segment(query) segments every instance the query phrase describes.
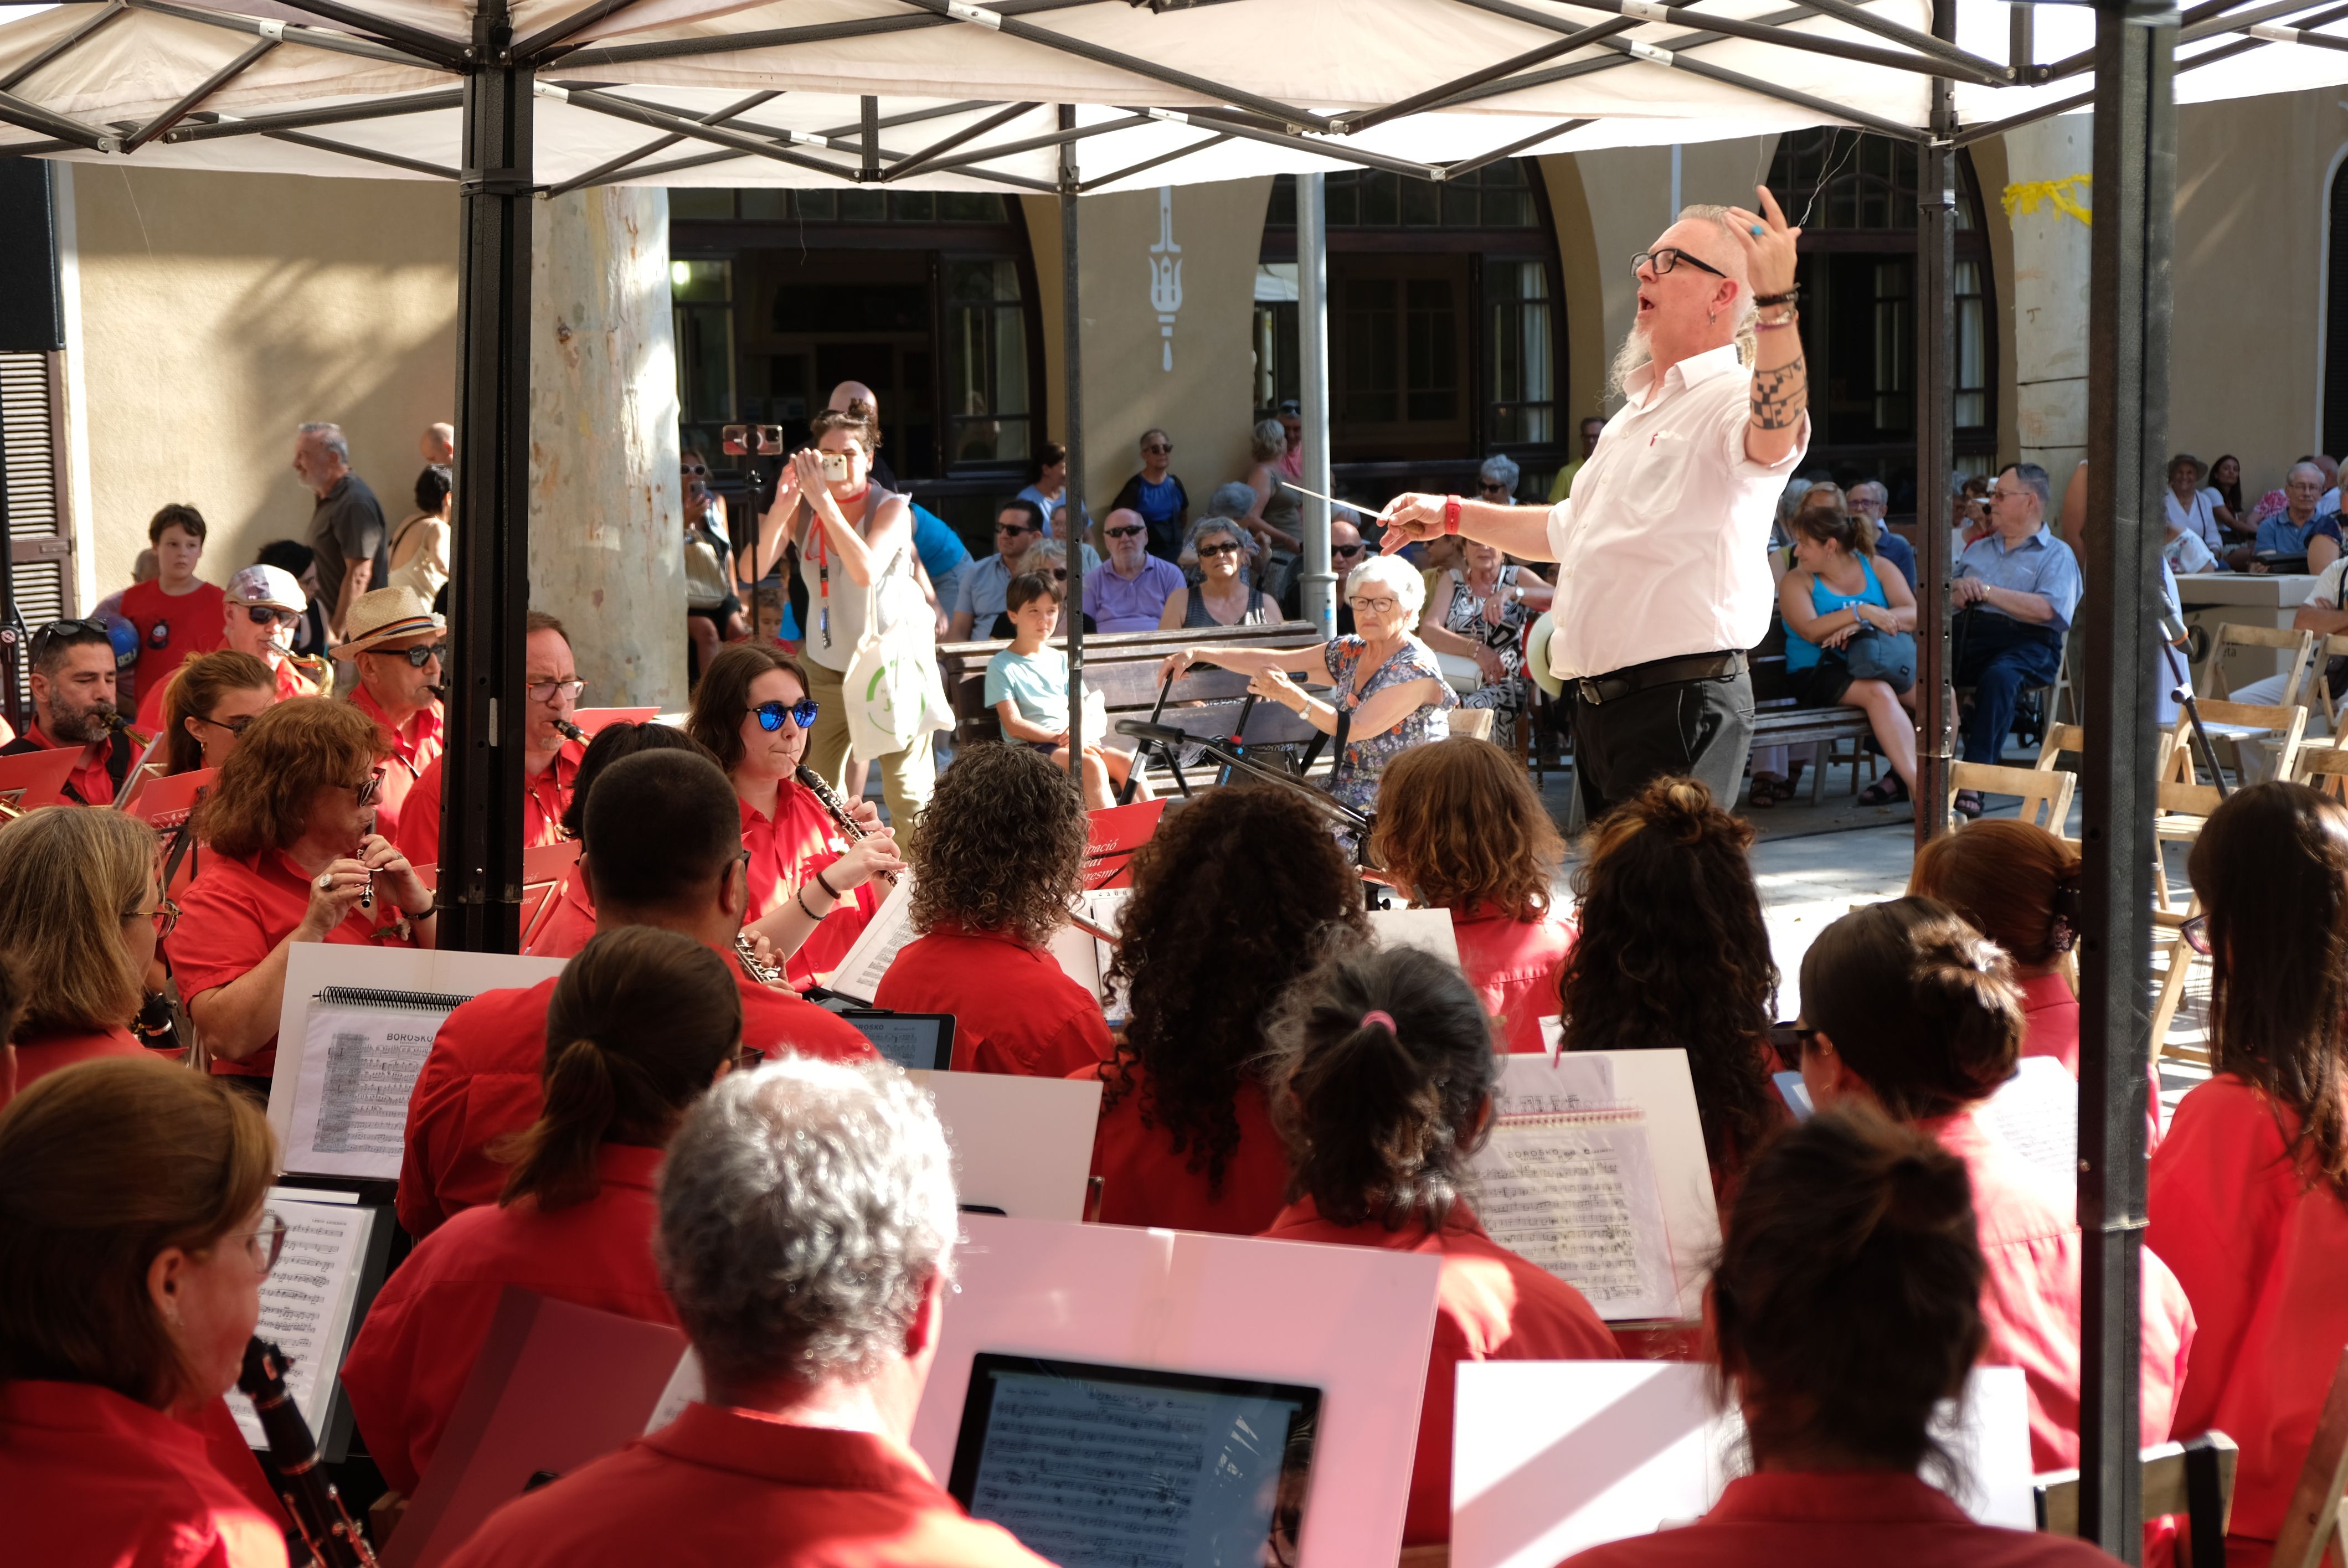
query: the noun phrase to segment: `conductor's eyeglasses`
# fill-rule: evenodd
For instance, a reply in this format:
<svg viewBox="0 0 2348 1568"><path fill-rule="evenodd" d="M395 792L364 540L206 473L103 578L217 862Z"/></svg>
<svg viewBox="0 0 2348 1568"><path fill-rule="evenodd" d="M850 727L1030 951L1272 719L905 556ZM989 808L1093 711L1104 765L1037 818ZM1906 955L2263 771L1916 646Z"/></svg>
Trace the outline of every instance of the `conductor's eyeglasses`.
<svg viewBox="0 0 2348 1568"><path fill-rule="evenodd" d="M1692 254L1675 247L1663 247L1652 251L1643 251L1633 256L1631 262L1635 274L1651 267L1658 277L1666 274L1683 261L1715 277L1725 278L1729 275Z"/></svg>
<svg viewBox="0 0 2348 1568"><path fill-rule="evenodd" d="M762 730L772 733L781 730L787 718L802 730L810 728L818 716L819 705L812 698L804 698L794 703L787 704L777 699L755 705L750 711L757 719Z"/></svg>

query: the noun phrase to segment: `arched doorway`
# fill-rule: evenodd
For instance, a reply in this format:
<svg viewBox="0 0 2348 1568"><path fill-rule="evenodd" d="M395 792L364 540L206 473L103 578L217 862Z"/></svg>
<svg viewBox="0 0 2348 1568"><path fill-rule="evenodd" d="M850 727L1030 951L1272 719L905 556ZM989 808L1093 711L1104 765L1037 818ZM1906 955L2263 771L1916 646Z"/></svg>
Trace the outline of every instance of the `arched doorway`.
<svg viewBox="0 0 2348 1568"><path fill-rule="evenodd" d="M2334 170L2328 194L2328 234L2323 348L2322 450L2330 455L2348 453L2348 158L2343 158Z"/></svg>

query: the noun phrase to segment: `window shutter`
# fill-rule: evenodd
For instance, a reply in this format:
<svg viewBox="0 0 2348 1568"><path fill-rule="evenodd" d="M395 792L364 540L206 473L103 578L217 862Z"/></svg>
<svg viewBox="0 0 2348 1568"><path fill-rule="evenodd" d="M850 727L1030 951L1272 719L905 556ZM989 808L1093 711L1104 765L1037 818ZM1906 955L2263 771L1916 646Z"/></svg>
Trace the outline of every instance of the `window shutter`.
<svg viewBox="0 0 2348 1568"><path fill-rule="evenodd" d="M15 618L21 635L72 612L74 591L74 559L65 468L63 354L52 352L0 353L0 517L6 518L10 568L3 583ZM28 673L21 647L11 663L15 686L12 718L29 712Z"/></svg>

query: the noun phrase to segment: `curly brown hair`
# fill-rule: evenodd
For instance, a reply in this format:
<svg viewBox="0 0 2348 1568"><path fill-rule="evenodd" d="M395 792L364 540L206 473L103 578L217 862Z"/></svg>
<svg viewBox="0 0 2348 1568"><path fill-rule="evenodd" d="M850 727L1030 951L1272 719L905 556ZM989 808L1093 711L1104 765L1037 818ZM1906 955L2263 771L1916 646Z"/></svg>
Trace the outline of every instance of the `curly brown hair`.
<svg viewBox="0 0 2348 1568"><path fill-rule="evenodd" d="M1024 745L990 743L966 747L940 778L934 794L913 828L907 856L915 876L909 917L915 930L925 933L941 924L1010 935L1036 948L1068 920L1069 902L1080 889L1088 820L1074 781L1042 755Z"/></svg>
<svg viewBox="0 0 2348 1568"><path fill-rule="evenodd" d="M1764 1058L1779 979L1747 856L1753 835L1750 825L1717 806L1706 784L1691 777L1663 777L1601 820L1591 835L1588 858L1574 876L1581 935L1560 969L1562 1040L1565 1050L1685 1049L1703 1128L1715 1173L1725 1178L1753 1154L1777 1122Z"/></svg>
<svg viewBox="0 0 2348 1568"><path fill-rule="evenodd" d="M389 750L375 720L349 703L320 698L298 698L278 702L257 716L223 767L210 796L197 807L199 839L225 855L245 857L265 849L288 847L304 834L309 804L320 788L359 784Z"/></svg>
<svg viewBox="0 0 2348 1568"><path fill-rule="evenodd" d="M1457 909L1478 906L1522 921L1540 918L1550 908L1551 875L1563 854L1564 845L1523 767L1490 742L1463 736L1410 748L1385 771L1371 848L1376 862L1400 879L1420 907Z"/></svg>
<svg viewBox="0 0 2348 1568"><path fill-rule="evenodd" d="M1144 1125L1165 1128L1189 1167L1216 1190L1241 1139L1234 1104L1243 1073L1259 1073L1266 1030L1282 993L1324 958L1367 937L1358 877L1314 806L1284 787L1239 786L1215 790L1163 818L1158 833L1134 855L1134 882L1110 981L1128 987L1130 1020L1117 1062L1103 1069L1112 1104L1130 1081L1115 1067L1137 1062L1146 1074L1139 1107Z"/></svg>

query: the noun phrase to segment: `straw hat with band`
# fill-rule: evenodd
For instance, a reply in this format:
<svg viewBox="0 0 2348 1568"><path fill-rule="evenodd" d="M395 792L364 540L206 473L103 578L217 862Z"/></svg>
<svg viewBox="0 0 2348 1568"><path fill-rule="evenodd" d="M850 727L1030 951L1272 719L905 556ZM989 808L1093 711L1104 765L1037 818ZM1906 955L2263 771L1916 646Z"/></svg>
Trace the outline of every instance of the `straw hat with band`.
<svg viewBox="0 0 2348 1568"><path fill-rule="evenodd" d="M391 641L445 632L445 622L412 588L396 586L367 591L354 601L345 618L349 635L335 650L336 656L345 661Z"/></svg>

